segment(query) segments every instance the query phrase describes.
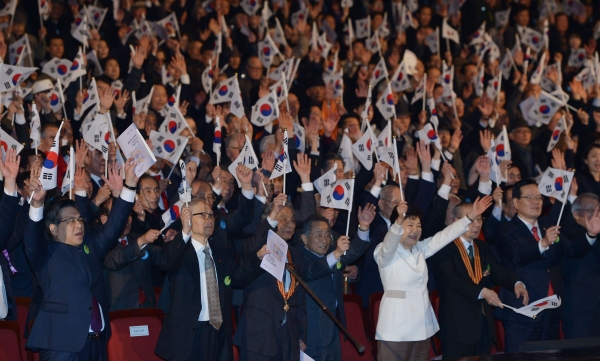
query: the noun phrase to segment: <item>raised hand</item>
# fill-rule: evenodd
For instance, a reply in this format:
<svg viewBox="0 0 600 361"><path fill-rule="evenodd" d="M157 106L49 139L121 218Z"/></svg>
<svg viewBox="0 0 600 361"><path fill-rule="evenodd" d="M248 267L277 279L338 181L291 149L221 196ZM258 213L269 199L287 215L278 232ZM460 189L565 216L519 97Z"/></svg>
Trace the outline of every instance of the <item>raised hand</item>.
<svg viewBox="0 0 600 361"><path fill-rule="evenodd" d="M503 192L502 188L498 186L498 187L495 188L492 194L492 197L496 206L500 206L502 201L503 193Z"/></svg>
<svg viewBox="0 0 600 361"><path fill-rule="evenodd" d="M397 225L401 225L405 218L405 215L408 209L408 206L406 201L400 201L397 207L398 217L395 222Z"/></svg>
<svg viewBox="0 0 600 361"><path fill-rule="evenodd" d="M474 220L480 215L491 205L493 201L492 196L486 196L480 199L479 197L478 197L473 204L472 210L467 215L469 219Z"/></svg>
<svg viewBox="0 0 600 361"><path fill-rule="evenodd" d="M294 128L293 125L293 119L290 113L286 112L281 114L279 118L279 122L280 128L285 129L287 129L288 133L288 137L291 138L293 137Z"/></svg>
<svg viewBox="0 0 600 361"><path fill-rule="evenodd" d="M297 161L293 161L294 168L300 177L302 183L310 183L311 162L307 154L298 153L297 156Z"/></svg>
<svg viewBox="0 0 600 361"><path fill-rule="evenodd" d="M112 193L113 197L119 197L120 194L123 187L123 179L120 166L119 166L118 162L114 162L112 165L108 166L108 173L109 177L107 180L102 174L101 177Z"/></svg>
<svg viewBox="0 0 600 361"><path fill-rule="evenodd" d="M42 167L38 166L31 169L30 178L28 183L30 192L35 192L31 198L31 206L35 208L39 208L43 206L46 193L39 178L41 173L41 168Z"/></svg>
<svg viewBox="0 0 600 361"><path fill-rule="evenodd" d="M181 53L177 52L174 57L173 56L170 64L175 68L180 71L180 74L183 75L187 74L187 68L184 57Z"/></svg>
<svg viewBox="0 0 600 361"><path fill-rule="evenodd" d="M120 95L119 93L119 95L115 101L114 99L114 104L117 111L117 115L123 113L125 105L129 99L129 93L125 88Z"/></svg>
<svg viewBox="0 0 600 361"><path fill-rule="evenodd" d="M272 172L274 168L275 164L275 157L272 151L266 151L261 155L262 161L261 167L266 170L270 172Z"/></svg>
<svg viewBox="0 0 600 361"><path fill-rule="evenodd" d="M381 186L385 177L387 170L384 165L380 162L376 163L375 163L373 172L374 174L374 186Z"/></svg>
<svg viewBox="0 0 600 361"><path fill-rule="evenodd" d="M252 190L252 179L253 173L251 169L242 164L238 164L236 168L236 172L237 178L238 178L242 185L242 189L247 190Z"/></svg>
<svg viewBox="0 0 600 361"><path fill-rule="evenodd" d="M462 141L463 137L461 129L458 126L451 137L450 145L448 149L451 153L455 152L459 149L461 141Z"/></svg>
<svg viewBox="0 0 600 361"><path fill-rule="evenodd" d="M190 208L188 207L183 207L183 208L180 215L182 226L182 233L188 235L189 235L191 231L191 223L192 213Z"/></svg>
<svg viewBox="0 0 600 361"><path fill-rule="evenodd" d="M347 236L343 235L338 238L337 242L337 246L334 252L335 259L339 259L350 247L350 238Z"/></svg>
<svg viewBox="0 0 600 361"><path fill-rule="evenodd" d="M73 176L73 190L74 192L81 191L86 189L87 181L85 172L82 167L76 166L75 173ZM90 196L92 195L87 195Z"/></svg>
<svg viewBox="0 0 600 361"><path fill-rule="evenodd" d="M424 141L422 140L417 143L417 148L416 148L418 156L419 159L421 164L421 168L423 172L430 172L431 166L431 155L429 145L426 145Z"/></svg>
<svg viewBox="0 0 600 361"><path fill-rule="evenodd" d="M197 164L193 161L191 161L186 164L186 176L188 183L191 187L191 182L195 179L197 172Z"/></svg>
<svg viewBox="0 0 600 361"><path fill-rule="evenodd" d="M450 185L452 180L453 180L453 168L448 162L444 162L442 166L441 172L443 176L444 180L443 179L443 184Z"/></svg>
<svg viewBox="0 0 600 361"><path fill-rule="evenodd" d="M16 191L16 179L19 172L20 156L17 156L17 153L15 149L9 148L6 153L5 161L0 163L0 169L5 179L4 186L8 192L12 194Z"/></svg>
<svg viewBox="0 0 600 361"><path fill-rule="evenodd" d="M551 163L553 168L564 170L567 170L566 165L565 158L564 160L564 155L559 149L555 148L552 151L552 158Z"/></svg>
<svg viewBox="0 0 600 361"><path fill-rule="evenodd" d="M142 201L136 196L136 200L134 204L133 210L136 214L138 219L142 222L146 221L145 220L145 212Z"/></svg>
<svg viewBox="0 0 600 361"><path fill-rule="evenodd" d="M145 47L139 47L139 46L135 49L135 53L130 53L131 59L134 67L138 69L141 69L145 59L146 50Z"/></svg>
<svg viewBox="0 0 600 361"><path fill-rule="evenodd" d="M480 180L481 182L485 182L489 181L490 177L491 166L490 165L489 158L486 157L488 156L479 156L476 163L476 168L477 172L480 176Z"/></svg>
<svg viewBox="0 0 600 361"><path fill-rule="evenodd" d="M272 220L275 220L280 211L283 209L284 205L287 200L287 196L285 193L281 193L273 199L273 208L269 216Z"/></svg>
<svg viewBox="0 0 600 361"><path fill-rule="evenodd" d="M212 173L211 173L213 181L213 186L215 190L220 191L222 188L220 176L221 174L221 170L220 166L216 166L215 168L214 166Z"/></svg>
<svg viewBox="0 0 600 361"><path fill-rule="evenodd" d="M334 131L336 130L340 117L338 113L333 112L329 114L329 115L323 122L324 131L324 135L327 137L331 137Z"/></svg>
<svg viewBox="0 0 600 361"><path fill-rule="evenodd" d="M100 113L104 113L109 111L112 106L115 99L116 92L114 88L110 87L108 87L103 91L99 91L98 93L100 105Z"/></svg>
<svg viewBox="0 0 600 361"><path fill-rule="evenodd" d="M94 199L92 201L95 205L99 207L102 203L109 199L111 195L111 191L107 184L104 184L103 186L99 188Z"/></svg>
<svg viewBox="0 0 600 361"><path fill-rule="evenodd" d="M560 226L552 226L547 229L544 238L540 241L544 247L547 247L557 241L560 235Z"/></svg>
<svg viewBox="0 0 600 361"><path fill-rule="evenodd" d="M85 160L88 154L89 148L88 144L83 140L82 139L80 140L76 140L75 145L75 163L77 167L85 167Z"/></svg>
<svg viewBox="0 0 600 361"><path fill-rule="evenodd" d="M418 173L418 161L416 152L414 148L410 147L406 149L406 158L405 163L409 175L417 175Z"/></svg>
<svg viewBox="0 0 600 361"><path fill-rule="evenodd" d="M128 158L125 164L125 184L130 187L133 188L137 187L138 178L135 173L135 169L137 165L135 158Z"/></svg>
<svg viewBox="0 0 600 361"><path fill-rule="evenodd" d="M376 208L373 204L367 203L364 208L359 207L358 210L358 218L359 224L361 229L368 229L370 226L376 215Z"/></svg>
<svg viewBox="0 0 600 361"><path fill-rule="evenodd" d="M484 153L487 153L491 147L491 135L490 131L486 129L487 130L480 131L480 144L484 151Z"/></svg>

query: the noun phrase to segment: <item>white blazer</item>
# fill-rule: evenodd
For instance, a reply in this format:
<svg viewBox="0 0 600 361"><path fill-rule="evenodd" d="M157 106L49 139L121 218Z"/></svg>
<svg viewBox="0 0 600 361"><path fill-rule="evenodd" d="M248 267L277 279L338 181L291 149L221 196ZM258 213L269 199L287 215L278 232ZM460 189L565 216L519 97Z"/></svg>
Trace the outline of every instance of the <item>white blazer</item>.
<svg viewBox="0 0 600 361"><path fill-rule="evenodd" d="M383 241L375 248L374 257L378 265L380 274L384 289L384 294L380 304L380 308L375 338L378 340L398 342L405 341L419 341L426 340L440 330L430 301L427 288L428 272L425 260L466 232L471 221L465 216L431 237L419 242L410 250L406 250L400 243L404 231L402 227L394 223L390 228Z"/></svg>

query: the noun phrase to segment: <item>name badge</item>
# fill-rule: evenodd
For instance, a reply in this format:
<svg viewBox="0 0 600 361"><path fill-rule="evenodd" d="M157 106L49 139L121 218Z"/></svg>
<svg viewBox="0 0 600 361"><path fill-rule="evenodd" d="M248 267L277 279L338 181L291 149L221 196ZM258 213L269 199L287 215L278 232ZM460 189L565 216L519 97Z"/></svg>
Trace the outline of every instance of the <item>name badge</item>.
<svg viewBox="0 0 600 361"><path fill-rule="evenodd" d="M130 331L130 337L150 336L149 335L149 330L148 325L143 325L139 326L131 326L129 327Z"/></svg>

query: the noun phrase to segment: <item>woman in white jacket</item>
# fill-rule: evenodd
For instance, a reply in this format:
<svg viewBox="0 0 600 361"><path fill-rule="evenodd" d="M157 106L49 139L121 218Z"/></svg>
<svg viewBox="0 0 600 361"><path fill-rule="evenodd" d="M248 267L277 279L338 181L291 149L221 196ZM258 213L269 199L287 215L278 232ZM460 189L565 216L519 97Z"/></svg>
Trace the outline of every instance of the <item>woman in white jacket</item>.
<svg viewBox="0 0 600 361"><path fill-rule="evenodd" d="M427 360L429 352L429 338L437 332L439 328L429 297L427 288L428 276L427 266L425 260L467 231L469 224L481 214L491 205L492 199L489 195L474 202L471 212L432 237L419 242L422 231L419 210L409 208L406 202L400 202L397 208L398 217L386 235L382 243L377 246L374 252L374 258L378 265L384 289L375 336L378 344L378 361L388 361Z"/></svg>

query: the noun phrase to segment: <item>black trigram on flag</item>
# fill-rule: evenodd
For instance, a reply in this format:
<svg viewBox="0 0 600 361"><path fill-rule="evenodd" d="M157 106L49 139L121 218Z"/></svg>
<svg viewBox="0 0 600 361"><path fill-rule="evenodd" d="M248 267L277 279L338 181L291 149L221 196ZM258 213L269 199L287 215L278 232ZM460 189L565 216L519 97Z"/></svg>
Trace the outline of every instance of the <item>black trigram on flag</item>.
<svg viewBox="0 0 600 361"><path fill-rule="evenodd" d="M324 179L323 183L325 187L329 186L330 182L331 181L327 178L325 179Z"/></svg>
<svg viewBox="0 0 600 361"><path fill-rule="evenodd" d="M162 147L160 146L159 145L156 149L159 154L162 154L163 150L162 152Z"/></svg>
<svg viewBox="0 0 600 361"><path fill-rule="evenodd" d="M176 116L176 114L174 113L170 113L170 118L175 118Z"/></svg>
<svg viewBox="0 0 600 361"><path fill-rule="evenodd" d="M327 203L331 203L331 196L329 195L328 194L326 198L327 202Z"/></svg>
<svg viewBox="0 0 600 361"><path fill-rule="evenodd" d="M43 179L46 180L51 180L53 179L53 175L52 173L44 172L42 175Z"/></svg>
<svg viewBox="0 0 600 361"><path fill-rule="evenodd" d="M359 147L359 151L364 152L365 150L364 144L359 144L358 149Z"/></svg>
<svg viewBox="0 0 600 361"><path fill-rule="evenodd" d="M10 89L11 87L9 82L5 82L4 85L6 89Z"/></svg>
<svg viewBox="0 0 600 361"><path fill-rule="evenodd" d="M160 142L162 142L164 139L164 137L162 136L160 136L156 139Z"/></svg>
<svg viewBox="0 0 600 361"><path fill-rule="evenodd" d="M100 136L99 134L95 134L94 137L94 142L100 142Z"/></svg>
<svg viewBox="0 0 600 361"><path fill-rule="evenodd" d="M345 184L344 182L344 184L346 188L346 189L350 191L351 189L351 188L350 184L346 182Z"/></svg>
<svg viewBox="0 0 600 361"><path fill-rule="evenodd" d="M344 203L347 205L345 206L349 206L350 202L350 199L348 198L347 197Z"/></svg>
<svg viewBox="0 0 600 361"><path fill-rule="evenodd" d="M37 116L37 114L35 110L32 110L31 115L32 118Z"/></svg>
<svg viewBox="0 0 600 361"><path fill-rule="evenodd" d="M283 169L283 166L279 163L278 162L275 166L275 170L280 171L284 170Z"/></svg>
<svg viewBox="0 0 600 361"><path fill-rule="evenodd" d="M104 145L102 145L102 151L103 153L107 153L108 152L108 148Z"/></svg>
<svg viewBox="0 0 600 361"><path fill-rule="evenodd" d="M546 185L546 192L548 193L552 192L552 185Z"/></svg>
<svg viewBox="0 0 600 361"><path fill-rule="evenodd" d="M181 144L181 139L177 139L176 142L177 142L177 146L180 146Z"/></svg>
<svg viewBox="0 0 600 361"><path fill-rule="evenodd" d="M6 72L6 75L11 75L13 73L13 69L12 68L8 68Z"/></svg>
<svg viewBox="0 0 600 361"><path fill-rule="evenodd" d="M550 178L554 178L554 175L552 171L550 171L549 170L548 175Z"/></svg>
<svg viewBox="0 0 600 361"><path fill-rule="evenodd" d="M248 158L248 164L253 164L251 165L255 164L255 161L254 156L253 158L252 156Z"/></svg>

